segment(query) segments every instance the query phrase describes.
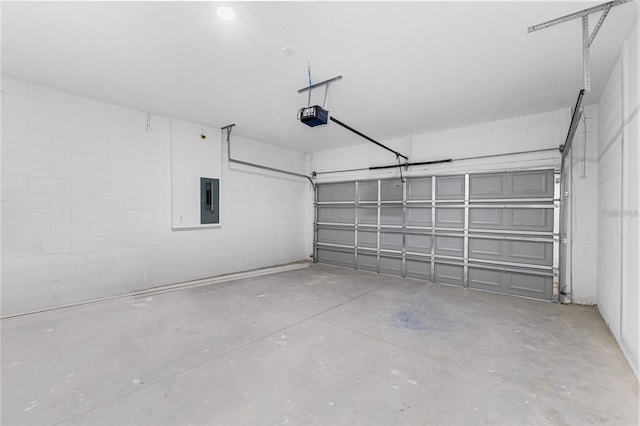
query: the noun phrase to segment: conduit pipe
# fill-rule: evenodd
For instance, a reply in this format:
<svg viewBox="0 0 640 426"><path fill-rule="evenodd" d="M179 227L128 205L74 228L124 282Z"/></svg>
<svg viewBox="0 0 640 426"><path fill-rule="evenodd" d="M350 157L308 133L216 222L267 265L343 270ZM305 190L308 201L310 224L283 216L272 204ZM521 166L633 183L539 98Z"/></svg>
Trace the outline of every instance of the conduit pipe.
<svg viewBox="0 0 640 426"><path fill-rule="evenodd" d="M317 188L312 178L306 175L285 170L261 165L231 158L230 137L232 129L235 125L235 123L222 127L221 130L226 130L227 154L228 162L274 172L304 178L310 182L313 190L313 210L314 214L313 225L313 247L311 257L314 263L317 263L317 256L316 252L317 240L317 231L316 227L317 217L317 210L316 206L317 200Z"/></svg>
<svg viewBox="0 0 640 426"><path fill-rule="evenodd" d="M315 191L315 184L312 178L306 175L285 170L262 165L257 164L231 158L230 137L231 131L235 124L236 123L225 126L220 129L222 130L226 130L227 135L226 136L227 147L228 161L230 163L234 163L270 171L299 177L306 178L311 184Z"/></svg>

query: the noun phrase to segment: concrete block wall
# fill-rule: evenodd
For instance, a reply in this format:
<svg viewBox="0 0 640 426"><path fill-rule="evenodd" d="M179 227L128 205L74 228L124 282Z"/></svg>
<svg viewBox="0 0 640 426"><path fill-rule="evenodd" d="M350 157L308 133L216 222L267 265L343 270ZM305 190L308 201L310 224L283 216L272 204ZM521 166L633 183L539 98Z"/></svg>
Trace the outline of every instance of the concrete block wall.
<svg viewBox="0 0 640 426"><path fill-rule="evenodd" d="M440 174L475 171L513 169L531 167L559 167L559 151L554 151L499 157L491 156L507 153L546 149L555 149L562 144L571 118L568 108L499 121L429 133L414 135L382 142L410 158L411 162L428 161L480 156L488 157L427 166L413 167L403 174L408 175ZM378 165L390 165L398 162L393 154L370 143L364 142L355 146L316 152L310 155L311 169L321 173L318 177L319 181L334 181L399 176L398 170L371 171L367 170L345 173L323 174L323 172L342 169L355 169Z"/></svg>
<svg viewBox="0 0 640 426"><path fill-rule="evenodd" d="M563 192L567 194L563 201L564 226L563 241L564 258L562 279L571 295L570 299L573 303L591 305L597 304L596 287L597 264L596 260L597 250L598 194L596 190L598 181L598 104L584 106L583 115L575 134L571 149L565 159L565 170L563 184Z"/></svg>
<svg viewBox="0 0 640 426"><path fill-rule="evenodd" d="M147 113L4 77L2 81L2 176L1 289L3 315L119 294L177 282L303 260L312 250L305 245L308 231L304 192L310 190L307 181L252 171L223 161L222 212L224 219L222 229L170 230L170 118L152 115L147 129ZM304 154L241 138L234 138L234 156L304 173L306 165ZM227 159L224 147L221 157Z"/></svg>
<svg viewBox="0 0 640 426"><path fill-rule="evenodd" d="M640 138L639 112L640 108L640 38L638 25L623 44L618 59L599 102L598 167L597 290L598 308L624 352L637 376L640 368L639 331L639 319L638 310L639 302L640 253L639 249L640 233L638 222L640 218L639 210L640 180L638 169L640 158L638 146Z"/></svg>

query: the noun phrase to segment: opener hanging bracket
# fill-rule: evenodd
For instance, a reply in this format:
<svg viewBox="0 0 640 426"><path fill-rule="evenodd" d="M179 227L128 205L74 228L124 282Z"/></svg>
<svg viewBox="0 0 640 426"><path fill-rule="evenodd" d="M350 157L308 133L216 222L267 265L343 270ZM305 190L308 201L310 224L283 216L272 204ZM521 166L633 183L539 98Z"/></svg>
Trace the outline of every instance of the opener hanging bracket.
<svg viewBox="0 0 640 426"><path fill-rule="evenodd" d="M582 18L583 70L584 88L587 93L591 91L589 55L589 49L608 14L611 8L631 1L633 0L616 0L589 8L529 27L527 32L529 33L563 23L575 19ZM602 11L602 13L591 35L589 35L589 15Z"/></svg>

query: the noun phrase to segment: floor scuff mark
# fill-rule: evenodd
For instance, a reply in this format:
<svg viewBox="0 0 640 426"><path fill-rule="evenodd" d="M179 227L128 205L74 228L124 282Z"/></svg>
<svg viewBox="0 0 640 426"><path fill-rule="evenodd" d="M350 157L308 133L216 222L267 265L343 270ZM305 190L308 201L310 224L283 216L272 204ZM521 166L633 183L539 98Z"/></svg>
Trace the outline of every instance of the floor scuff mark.
<svg viewBox="0 0 640 426"><path fill-rule="evenodd" d="M30 405L23 409L24 412L27 412L31 410L40 404L39 403L37 400L33 400Z"/></svg>

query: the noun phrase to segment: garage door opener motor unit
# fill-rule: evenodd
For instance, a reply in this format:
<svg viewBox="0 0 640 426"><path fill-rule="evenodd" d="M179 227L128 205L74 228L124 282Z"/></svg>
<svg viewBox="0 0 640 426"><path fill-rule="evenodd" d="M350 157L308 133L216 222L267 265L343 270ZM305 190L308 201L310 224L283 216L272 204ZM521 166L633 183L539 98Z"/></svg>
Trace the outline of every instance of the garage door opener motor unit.
<svg viewBox="0 0 640 426"><path fill-rule="evenodd" d="M320 125L327 125L329 118L329 113L327 109L328 92L330 83L341 80L343 76L338 76L315 84L311 84L311 71L309 66L308 72L309 78L309 84L308 86L298 90L298 93L308 92L308 103L306 107L303 107L298 110L297 119L308 126L313 127ZM318 105L311 105L311 91L318 87L324 87L325 91L324 98L324 102L322 107Z"/></svg>
<svg viewBox="0 0 640 426"><path fill-rule="evenodd" d="M298 119L303 123L311 127L327 124L328 118L328 111L317 105L314 106L304 107L299 110L298 115Z"/></svg>
<svg viewBox="0 0 640 426"><path fill-rule="evenodd" d="M298 90L298 93L308 92L308 106L300 108L298 111L297 119L303 123L311 127L315 127L319 125L325 125L330 120L350 131L389 151L395 154L397 159L401 157L405 159L405 165L409 158L371 138L337 119L333 116L329 116L329 113L326 109L327 105L328 91L330 83L341 80L343 76L339 76L311 85L310 68L309 70L309 86ZM310 106L311 92L315 87L323 86L325 89L325 94L323 108L318 105Z"/></svg>

